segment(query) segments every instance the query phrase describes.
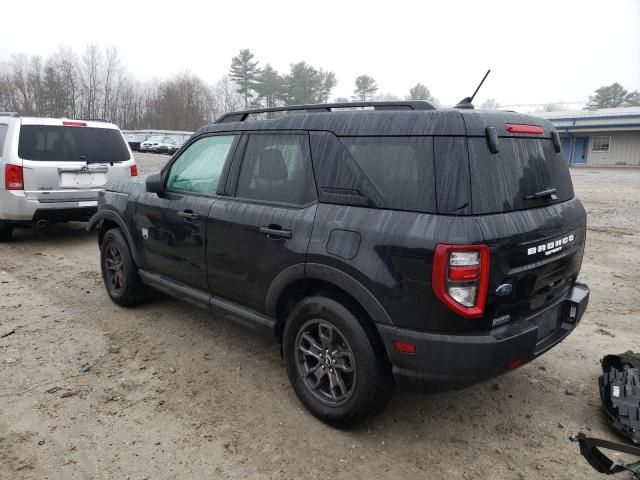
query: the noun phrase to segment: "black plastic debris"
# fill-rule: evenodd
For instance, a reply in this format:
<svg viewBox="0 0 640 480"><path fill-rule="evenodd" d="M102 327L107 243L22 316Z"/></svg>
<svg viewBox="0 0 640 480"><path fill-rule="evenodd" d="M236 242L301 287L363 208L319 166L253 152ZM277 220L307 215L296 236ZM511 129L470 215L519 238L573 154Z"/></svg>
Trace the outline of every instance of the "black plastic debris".
<svg viewBox="0 0 640 480"><path fill-rule="evenodd" d="M601 400L609 422L612 428L635 443L640 445L640 355L632 352L628 352L618 355L606 355L602 361L603 374L599 380Z"/></svg>
<svg viewBox="0 0 640 480"><path fill-rule="evenodd" d="M587 437L583 432L577 434L569 439L574 442L578 442L580 446L580 452L594 469L603 474L610 475L625 472L631 472L634 479L640 480L640 461L626 464L617 463L610 459L601 449L611 450L617 452L637 456L640 460L640 447L636 447L631 445L618 443L600 439Z"/></svg>

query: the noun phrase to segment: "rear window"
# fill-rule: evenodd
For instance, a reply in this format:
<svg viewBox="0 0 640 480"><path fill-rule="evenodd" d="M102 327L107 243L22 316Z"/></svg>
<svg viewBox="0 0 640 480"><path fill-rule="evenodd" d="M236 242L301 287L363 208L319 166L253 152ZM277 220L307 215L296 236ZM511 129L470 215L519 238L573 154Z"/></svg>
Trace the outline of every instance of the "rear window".
<svg viewBox="0 0 640 480"><path fill-rule="evenodd" d="M383 200L383 208L427 212L435 212L436 206L434 183L433 138L429 137L341 137L341 141L364 174Z"/></svg>
<svg viewBox="0 0 640 480"><path fill-rule="evenodd" d="M550 204L546 199L526 199L527 196L552 188L556 189L557 201L565 201L573 198L574 194L569 170L561 154L556 153L552 139L515 138L500 137L499 152L494 155L488 150L486 137L468 138L472 200L472 214L498 213L546 206Z"/></svg>
<svg viewBox="0 0 640 480"><path fill-rule="evenodd" d="M20 130L19 143L19 155L21 159L43 161L85 161L89 163L104 163L125 161L130 159L129 152L120 132L114 129L109 129L85 127L75 127L40 125L23 125Z"/></svg>

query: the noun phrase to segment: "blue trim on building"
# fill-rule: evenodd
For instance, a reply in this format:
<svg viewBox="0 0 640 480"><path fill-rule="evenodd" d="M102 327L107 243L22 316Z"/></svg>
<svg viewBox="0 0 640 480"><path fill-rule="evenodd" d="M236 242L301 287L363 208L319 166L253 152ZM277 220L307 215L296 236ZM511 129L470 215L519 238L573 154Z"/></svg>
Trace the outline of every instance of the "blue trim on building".
<svg viewBox="0 0 640 480"><path fill-rule="evenodd" d="M588 125L579 125L561 126L555 125L556 130L560 131L567 130L577 130L600 129L623 128L636 127L640 128L640 122L636 123L630 123L610 124Z"/></svg>
<svg viewBox="0 0 640 480"><path fill-rule="evenodd" d="M612 119L627 118L631 118L636 117L640 119L640 114L636 113L630 113L626 114L605 115L595 116L587 116L589 115L582 116L560 117L543 117L550 121L570 121L589 120Z"/></svg>

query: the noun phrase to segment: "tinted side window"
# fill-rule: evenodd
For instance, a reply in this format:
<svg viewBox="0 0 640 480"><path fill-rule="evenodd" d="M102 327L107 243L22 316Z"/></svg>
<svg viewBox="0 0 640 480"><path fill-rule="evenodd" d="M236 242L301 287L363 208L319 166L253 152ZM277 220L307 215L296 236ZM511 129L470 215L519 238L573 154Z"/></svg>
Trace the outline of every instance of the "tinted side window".
<svg viewBox="0 0 640 480"><path fill-rule="evenodd" d="M212 194L216 192L223 168L232 149L236 136L231 135L211 136L200 139L191 144L170 167L167 179L167 189L171 191L201 194Z"/></svg>
<svg viewBox="0 0 640 480"><path fill-rule="evenodd" d="M434 182L433 142L432 137L342 137L341 140L359 167L383 199L383 205L378 206L385 208L426 212L436 212L436 200Z"/></svg>
<svg viewBox="0 0 640 480"><path fill-rule="evenodd" d="M8 130L8 125L4 124L0 124L0 157L2 157L6 135Z"/></svg>
<svg viewBox="0 0 640 480"><path fill-rule="evenodd" d="M316 198L315 187L310 162L308 139L307 135L285 134L254 134L249 137L245 151L237 186L236 197L301 205L311 202Z"/></svg>
<svg viewBox="0 0 640 480"><path fill-rule="evenodd" d="M43 161L85 161L89 163L98 163L119 162L129 160L130 156L122 135L119 130L111 129L87 127L40 125L22 125L19 137L19 155L21 159Z"/></svg>

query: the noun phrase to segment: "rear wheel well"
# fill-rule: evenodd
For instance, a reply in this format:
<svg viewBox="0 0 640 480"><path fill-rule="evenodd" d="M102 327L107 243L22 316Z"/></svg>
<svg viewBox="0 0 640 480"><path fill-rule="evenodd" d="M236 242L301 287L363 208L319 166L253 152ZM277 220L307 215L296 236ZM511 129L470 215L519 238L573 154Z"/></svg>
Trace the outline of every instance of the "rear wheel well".
<svg viewBox="0 0 640 480"><path fill-rule="evenodd" d="M373 341L376 343L375 348L384 353L384 357L388 362L388 358L383 342L372 318L357 300L346 291L329 282L315 279L304 279L295 282L285 288L279 297L276 306L276 319L275 334L277 341L281 343L285 324L288 316L293 307L304 298L312 296L324 296L332 299L342 304L364 323L369 335L373 337Z"/></svg>

